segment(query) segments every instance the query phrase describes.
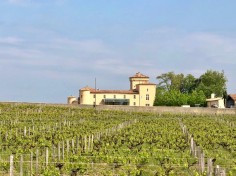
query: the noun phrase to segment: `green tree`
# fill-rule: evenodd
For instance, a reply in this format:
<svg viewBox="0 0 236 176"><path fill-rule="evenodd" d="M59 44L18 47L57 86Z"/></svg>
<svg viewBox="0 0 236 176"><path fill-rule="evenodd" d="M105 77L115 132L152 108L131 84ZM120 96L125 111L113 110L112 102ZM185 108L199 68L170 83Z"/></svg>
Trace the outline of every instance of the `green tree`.
<svg viewBox="0 0 236 176"><path fill-rule="evenodd" d="M203 91L206 97L209 98L210 98L211 94L214 93L218 96L221 97L226 95L226 85L227 79L224 73L224 71L220 72L211 70L207 70L204 74L200 76L199 80L199 84L197 86L196 90L199 91Z"/></svg>
<svg viewBox="0 0 236 176"><path fill-rule="evenodd" d="M225 98L227 95L226 84L227 80L225 76L223 71L221 72L208 70L198 78L195 78L192 74L185 75L181 73L180 74L176 74L173 72L164 73L156 77L159 81L157 86L157 90L156 97L154 105L178 106L188 104L194 107L197 103L204 107L206 104L206 98L210 97L211 93L215 93L217 97L218 96L222 96Z"/></svg>
<svg viewBox="0 0 236 176"><path fill-rule="evenodd" d="M158 90L161 90L157 88L157 93L156 97L157 97L155 100L154 105L157 106L180 106L186 104L187 104L188 100L188 94L184 94L177 90L163 91L162 89L162 93L158 92Z"/></svg>
<svg viewBox="0 0 236 176"><path fill-rule="evenodd" d="M198 91L194 90L190 95L189 93L188 100L188 104L191 106L196 106L194 105L199 104L201 106L205 106L206 99L205 95L203 91Z"/></svg>
<svg viewBox="0 0 236 176"><path fill-rule="evenodd" d="M180 91L183 93L191 93L195 90L197 85L196 83L197 83L196 79L193 75L189 74L185 77L184 77L181 89Z"/></svg>
<svg viewBox="0 0 236 176"><path fill-rule="evenodd" d="M170 91L171 89L171 83L174 76L175 75L174 72L167 72L169 73L160 74L162 75L155 77L159 80L158 87L164 90Z"/></svg>
<svg viewBox="0 0 236 176"><path fill-rule="evenodd" d="M174 90L179 91L182 93L191 93L196 87L196 79L193 75L189 74L185 77L184 74L180 73L181 74L176 74L173 72L170 72L162 74L159 76L157 76L157 78L159 81L157 87L161 87L163 89L167 91Z"/></svg>

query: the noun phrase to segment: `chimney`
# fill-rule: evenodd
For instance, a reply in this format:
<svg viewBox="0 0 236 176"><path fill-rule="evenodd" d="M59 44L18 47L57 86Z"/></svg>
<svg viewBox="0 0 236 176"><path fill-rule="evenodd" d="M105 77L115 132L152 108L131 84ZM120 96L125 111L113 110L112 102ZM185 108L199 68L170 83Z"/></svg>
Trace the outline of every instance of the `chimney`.
<svg viewBox="0 0 236 176"><path fill-rule="evenodd" d="M213 92L211 95L211 99L214 99L215 98L215 94Z"/></svg>

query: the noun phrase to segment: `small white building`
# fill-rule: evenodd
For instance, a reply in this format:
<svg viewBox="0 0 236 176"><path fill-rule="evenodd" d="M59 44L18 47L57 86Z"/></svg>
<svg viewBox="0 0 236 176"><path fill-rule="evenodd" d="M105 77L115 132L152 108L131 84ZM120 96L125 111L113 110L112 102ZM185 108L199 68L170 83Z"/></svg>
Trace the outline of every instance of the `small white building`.
<svg viewBox="0 0 236 176"><path fill-rule="evenodd" d="M207 105L207 107L220 108L225 108L224 101L225 100L221 97L215 97L215 94L211 94L211 98L210 99L206 99Z"/></svg>

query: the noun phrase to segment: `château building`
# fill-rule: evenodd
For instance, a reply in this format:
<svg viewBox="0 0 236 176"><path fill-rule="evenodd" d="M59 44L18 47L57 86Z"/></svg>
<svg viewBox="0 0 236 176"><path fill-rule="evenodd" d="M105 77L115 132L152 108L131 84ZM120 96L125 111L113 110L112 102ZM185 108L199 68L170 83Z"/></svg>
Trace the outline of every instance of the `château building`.
<svg viewBox="0 0 236 176"><path fill-rule="evenodd" d="M156 88L156 84L152 83L149 82L149 77L144 75L139 72L129 78L130 84L130 89L128 90L101 90L86 86L86 87L80 89L79 92L78 104L87 105L118 105L139 106L153 106L154 100L155 100ZM68 97L68 103L71 104L73 103L73 100L77 102L76 98L70 97Z"/></svg>

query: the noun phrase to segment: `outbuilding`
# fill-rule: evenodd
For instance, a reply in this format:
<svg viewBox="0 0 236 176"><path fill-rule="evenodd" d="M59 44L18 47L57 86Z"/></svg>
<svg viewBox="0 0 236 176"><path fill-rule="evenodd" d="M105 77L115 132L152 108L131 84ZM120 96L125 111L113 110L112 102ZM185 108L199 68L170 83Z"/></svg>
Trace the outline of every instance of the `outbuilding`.
<svg viewBox="0 0 236 176"><path fill-rule="evenodd" d="M235 107L236 103L236 94L229 94L227 97L226 102L226 106L227 108L231 108Z"/></svg>
<svg viewBox="0 0 236 176"><path fill-rule="evenodd" d="M224 99L221 97L215 97L215 94L211 94L211 98L210 99L206 99L207 105L207 107L218 108L225 108L224 103Z"/></svg>

